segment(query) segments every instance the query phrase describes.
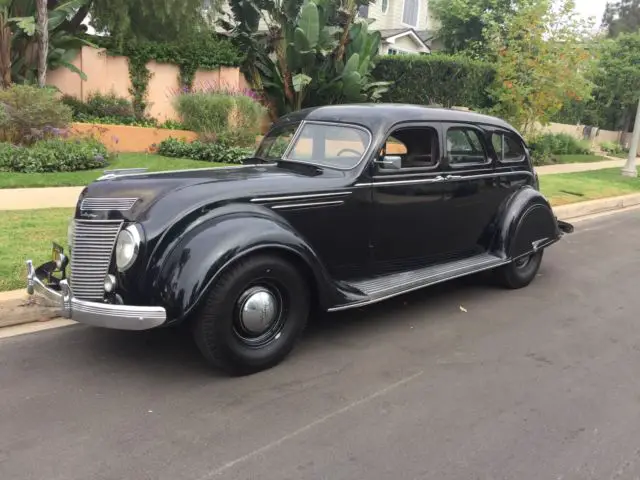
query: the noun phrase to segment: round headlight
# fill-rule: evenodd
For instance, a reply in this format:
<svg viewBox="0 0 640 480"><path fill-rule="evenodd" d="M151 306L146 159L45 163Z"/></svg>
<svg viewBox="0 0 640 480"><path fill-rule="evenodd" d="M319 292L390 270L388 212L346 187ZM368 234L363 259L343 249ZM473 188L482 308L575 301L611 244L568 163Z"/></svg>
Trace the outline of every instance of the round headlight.
<svg viewBox="0 0 640 480"><path fill-rule="evenodd" d="M130 268L137 258L141 241L141 237L139 231L134 225L130 225L130 226L121 231L117 240L115 249L116 265L119 271L124 271Z"/></svg>

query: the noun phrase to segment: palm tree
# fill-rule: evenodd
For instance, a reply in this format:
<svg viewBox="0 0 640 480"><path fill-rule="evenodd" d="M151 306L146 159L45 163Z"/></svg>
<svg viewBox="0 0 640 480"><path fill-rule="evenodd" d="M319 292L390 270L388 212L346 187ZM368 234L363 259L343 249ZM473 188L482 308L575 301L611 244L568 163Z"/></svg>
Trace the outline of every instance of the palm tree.
<svg viewBox="0 0 640 480"><path fill-rule="evenodd" d="M40 87L44 87L46 84L47 64L49 45L49 30L48 23L49 17L47 0L37 0L37 16L38 38L38 83Z"/></svg>

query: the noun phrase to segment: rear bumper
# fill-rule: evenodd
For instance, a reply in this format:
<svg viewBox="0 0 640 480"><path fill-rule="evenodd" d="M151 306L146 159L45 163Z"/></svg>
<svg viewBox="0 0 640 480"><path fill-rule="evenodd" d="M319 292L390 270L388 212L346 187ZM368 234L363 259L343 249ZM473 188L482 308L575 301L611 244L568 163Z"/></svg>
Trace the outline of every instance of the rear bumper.
<svg viewBox="0 0 640 480"><path fill-rule="evenodd" d="M568 234L573 233L574 229L573 225L565 221L559 220L557 220L558 227L560 231L564 234Z"/></svg>
<svg viewBox="0 0 640 480"><path fill-rule="evenodd" d="M35 269L31 260L27 260L27 291L30 295L34 295L43 300L45 304L55 308L61 316L85 324L98 327L123 330L146 330L160 326L166 322L166 310L162 307L147 307L124 305L119 305L86 301L75 298L66 280L62 280L53 288L45 283L46 273L42 267Z"/></svg>

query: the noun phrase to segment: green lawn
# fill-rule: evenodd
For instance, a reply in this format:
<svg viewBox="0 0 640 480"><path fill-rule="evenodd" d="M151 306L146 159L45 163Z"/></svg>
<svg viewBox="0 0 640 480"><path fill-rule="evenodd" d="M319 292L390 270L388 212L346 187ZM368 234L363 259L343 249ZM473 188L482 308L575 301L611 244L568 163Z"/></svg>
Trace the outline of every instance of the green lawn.
<svg viewBox="0 0 640 480"><path fill-rule="evenodd" d="M43 209L41 210L0 211L0 262L0 291L13 290L26 287L26 270L25 263L26 259L32 259L36 267L50 260L51 256L51 242L54 241L66 247L68 220L73 216L73 209Z"/></svg>
<svg viewBox="0 0 640 480"><path fill-rule="evenodd" d="M199 168L206 168L225 165L217 163L165 157L156 154L136 153L121 153L109 166L101 169L75 172L45 173L30 174L22 173L10 173L4 172L0 173L0 188L42 187L63 186L84 186L101 176L106 169L146 167L151 171L160 171Z"/></svg>
<svg viewBox="0 0 640 480"><path fill-rule="evenodd" d="M596 155L554 155L554 156L558 164L579 163L586 163L604 161L607 159L602 156Z"/></svg>
<svg viewBox="0 0 640 480"><path fill-rule="evenodd" d="M640 192L640 178L631 178L622 176L619 168L608 169L571 173L539 176L541 189L554 206L607 197L616 196Z"/></svg>

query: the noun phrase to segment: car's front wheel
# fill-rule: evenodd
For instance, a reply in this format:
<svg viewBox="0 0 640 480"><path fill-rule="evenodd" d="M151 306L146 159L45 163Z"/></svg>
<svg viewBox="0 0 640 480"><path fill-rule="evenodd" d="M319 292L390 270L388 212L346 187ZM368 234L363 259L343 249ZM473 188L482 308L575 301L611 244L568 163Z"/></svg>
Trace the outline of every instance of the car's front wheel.
<svg viewBox="0 0 640 480"><path fill-rule="evenodd" d="M256 255L240 261L225 271L210 291L203 307L194 320L193 330L196 343L208 362L233 374L250 374L275 366L289 354L304 329L309 315L310 297L308 282L295 266L278 256Z"/></svg>
<svg viewBox="0 0 640 480"><path fill-rule="evenodd" d="M517 289L522 288L530 284L536 276L540 267L543 255L543 250L538 251L538 252L519 258L500 268L495 271L497 279L502 286L511 289Z"/></svg>

